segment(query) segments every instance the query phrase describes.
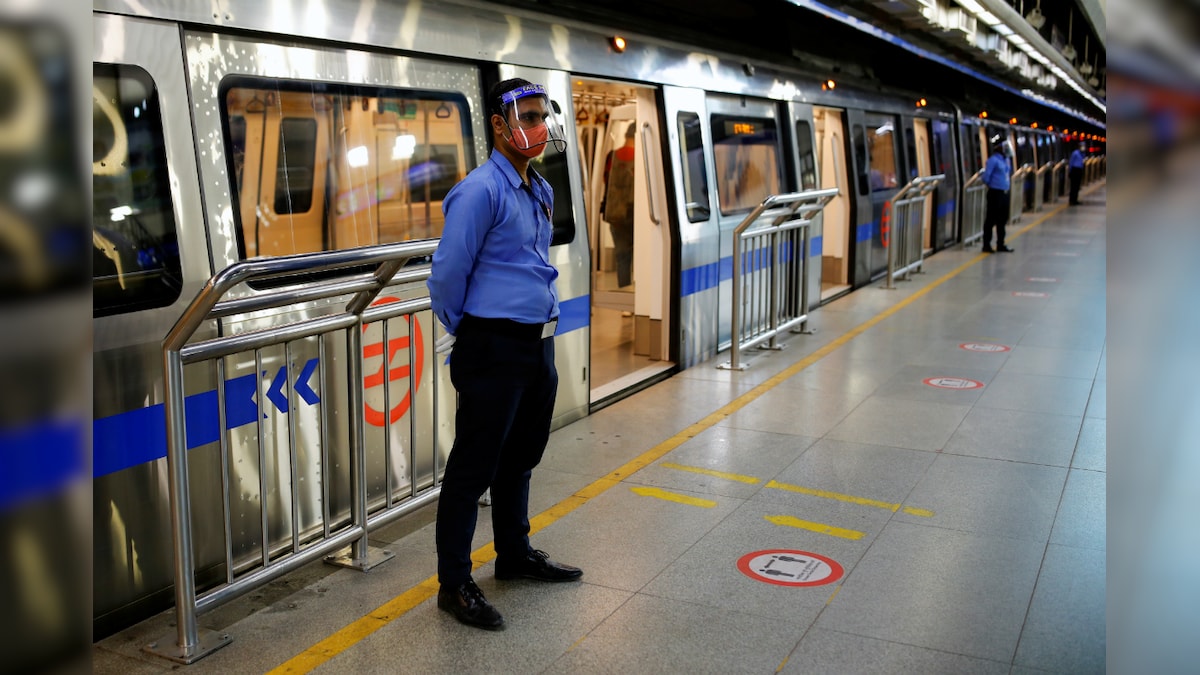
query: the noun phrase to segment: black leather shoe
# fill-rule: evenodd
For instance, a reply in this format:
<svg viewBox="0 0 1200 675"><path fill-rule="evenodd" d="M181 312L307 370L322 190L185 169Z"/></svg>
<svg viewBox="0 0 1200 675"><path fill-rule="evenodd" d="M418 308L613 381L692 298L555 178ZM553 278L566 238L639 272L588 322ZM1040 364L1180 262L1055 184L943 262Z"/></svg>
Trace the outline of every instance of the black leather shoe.
<svg viewBox="0 0 1200 675"><path fill-rule="evenodd" d="M993 249L989 246L983 246L981 250L982 253L994 253Z"/></svg>
<svg viewBox="0 0 1200 675"><path fill-rule="evenodd" d="M561 582L578 580L583 574L582 570L575 567L554 562L550 560L547 553L539 550L531 550L525 557L514 561L497 558L495 577L501 580L509 580L523 578L552 582Z"/></svg>
<svg viewBox="0 0 1200 675"><path fill-rule="evenodd" d="M489 630L503 630L505 625L502 615L489 603L473 580L469 580L457 587L442 586L439 590L437 604L439 608L448 612L460 622L464 624Z"/></svg>
<svg viewBox="0 0 1200 675"><path fill-rule="evenodd" d="M1010 247L1006 246L1001 246L996 249L1000 252L1014 252L1014 249Z"/></svg>

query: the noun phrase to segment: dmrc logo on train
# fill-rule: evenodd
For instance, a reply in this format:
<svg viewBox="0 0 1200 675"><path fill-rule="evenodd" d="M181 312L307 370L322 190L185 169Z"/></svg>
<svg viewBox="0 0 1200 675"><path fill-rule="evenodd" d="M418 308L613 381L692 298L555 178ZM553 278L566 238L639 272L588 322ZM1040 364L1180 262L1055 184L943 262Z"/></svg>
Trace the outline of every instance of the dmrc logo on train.
<svg viewBox="0 0 1200 675"><path fill-rule="evenodd" d="M412 398L420 386L425 357L423 332L419 320L413 314L374 323L363 326L364 419L371 425L381 427L398 422L412 406ZM399 297L383 296L372 302L374 306L400 301ZM388 324L386 334L386 350L384 324Z"/></svg>

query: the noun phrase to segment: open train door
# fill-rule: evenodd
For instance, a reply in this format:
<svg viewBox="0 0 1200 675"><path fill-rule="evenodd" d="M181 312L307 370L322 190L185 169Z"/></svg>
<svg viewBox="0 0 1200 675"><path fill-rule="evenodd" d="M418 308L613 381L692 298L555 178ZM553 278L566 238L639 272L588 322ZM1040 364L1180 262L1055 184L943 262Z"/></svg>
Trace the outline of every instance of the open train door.
<svg viewBox="0 0 1200 675"><path fill-rule="evenodd" d="M821 300L825 301L850 290L852 284L850 273L852 258L851 236L850 167L846 154L847 145L843 109L814 107L812 111L816 149L818 184L819 189L835 188L839 190L838 196L828 203L822 213L821 246Z"/></svg>

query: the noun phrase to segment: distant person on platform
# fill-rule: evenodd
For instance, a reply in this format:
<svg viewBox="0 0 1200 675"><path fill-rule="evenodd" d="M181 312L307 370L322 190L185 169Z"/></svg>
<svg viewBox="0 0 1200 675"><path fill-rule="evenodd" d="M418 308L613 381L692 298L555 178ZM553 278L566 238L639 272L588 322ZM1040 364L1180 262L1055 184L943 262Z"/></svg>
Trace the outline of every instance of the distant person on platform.
<svg viewBox="0 0 1200 675"><path fill-rule="evenodd" d="M565 139L543 86L512 78L493 86L485 102L494 148L487 162L459 182L444 199L445 226L428 281L432 310L448 332L437 344L438 353L453 349L449 372L458 396L455 439L447 461L438 504L436 535L439 583L437 606L465 624L490 630L503 630L504 620L473 581L471 553L480 497L490 486L496 579L506 580L522 578L554 582L578 580L582 570L551 561L546 553L530 547L528 509L531 472L541 459L548 440L558 384L553 337L559 315L555 268L550 261L553 191L549 183L528 165L551 142L564 151Z"/></svg>
<svg viewBox="0 0 1200 675"><path fill-rule="evenodd" d="M610 223L610 231L613 238L618 287L628 287L632 282L632 270L634 239L634 169L636 121L631 121L625 131L625 144L608 154L605 171L606 192L604 202L604 219Z"/></svg>
<svg viewBox="0 0 1200 675"><path fill-rule="evenodd" d="M1069 193L1069 205L1077 205L1080 203L1079 198L1079 194L1082 182L1084 170L1084 154L1086 147L1085 143L1080 143L1076 149L1072 151L1068 161Z"/></svg>
<svg viewBox="0 0 1200 675"><path fill-rule="evenodd" d="M1010 197L1011 163L1005 151L1005 144L999 137L992 139L991 154L986 163L981 181L987 186L985 218L983 230L982 253L1002 252L1010 252L1014 250L1005 245L1006 227L1010 217ZM993 228L996 232L996 249L991 246Z"/></svg>

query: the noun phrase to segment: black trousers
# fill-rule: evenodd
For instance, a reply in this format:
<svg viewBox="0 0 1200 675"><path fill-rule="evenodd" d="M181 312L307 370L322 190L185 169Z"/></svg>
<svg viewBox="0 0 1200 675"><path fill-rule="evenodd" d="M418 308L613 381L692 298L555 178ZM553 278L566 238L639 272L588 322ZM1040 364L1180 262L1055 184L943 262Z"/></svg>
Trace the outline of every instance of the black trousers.
<svg viewBox="0 0 1200 675"><path fill-rule="evenodd" d="M1069 204L1079 204L1079 194L1083 177L1083 168L1071 168L1068 170L1069 186Z"/></svg>
<svg viewBox="0 0 1200 675"><path fill-rule="evenodd" d="M1001 248L1005 246L1006 226L1010 217L1010 196L1008 192L989 187L986 194L986 207L982 242L984 247L991 247L992 233L994 227L996 231L996 248Z"/></svg>
<svg viewBox="0 0 1200 675"><path fill-rule="evenodd" d="M541 339L537 330L526 336L505 329L503 321L474 320L468 315L460 325L450 359L451 379L458 393L455 440L447 462L438 505L436 535L439 583L455 587L470 578L472 567L470 553L478 515L478 499L489 486L492 500L491 511L495 549L498 557L523 556L530 551L528 509L530 476L533 468L540 462L549 436L558 380L554 362L554 338Z"/></svg>

